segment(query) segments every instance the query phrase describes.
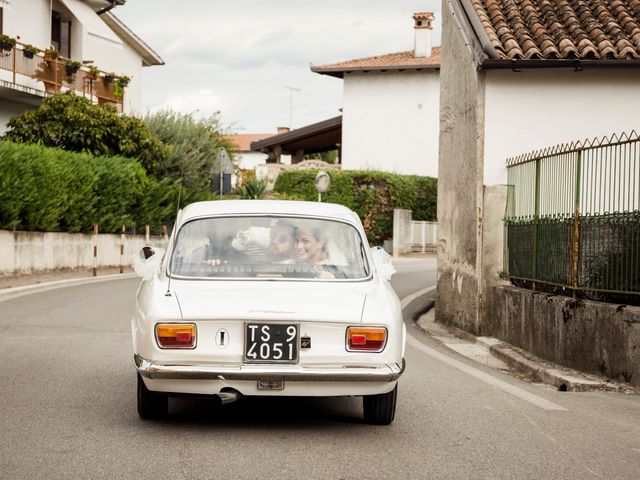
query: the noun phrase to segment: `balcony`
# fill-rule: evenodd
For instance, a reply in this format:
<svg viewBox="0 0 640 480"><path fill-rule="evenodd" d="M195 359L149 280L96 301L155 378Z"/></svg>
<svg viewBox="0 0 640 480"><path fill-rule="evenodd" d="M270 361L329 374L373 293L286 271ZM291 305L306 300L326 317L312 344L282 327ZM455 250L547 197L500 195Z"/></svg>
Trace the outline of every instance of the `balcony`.
<svg viewBox="0 0 640 480"><path fill-rule="evenodd" d="M121 113L123 106L124 88L118 83L120 79L104 71L91 69L83 64L76 72L72 71L73 64L70 59L48 57L42 50L30 55L24 44L17 42L9 51L0 47L0 79L9 83L11 88L43 96L50 95L58 92L71 90L89 99L95 103L112 105Z"/></svg>

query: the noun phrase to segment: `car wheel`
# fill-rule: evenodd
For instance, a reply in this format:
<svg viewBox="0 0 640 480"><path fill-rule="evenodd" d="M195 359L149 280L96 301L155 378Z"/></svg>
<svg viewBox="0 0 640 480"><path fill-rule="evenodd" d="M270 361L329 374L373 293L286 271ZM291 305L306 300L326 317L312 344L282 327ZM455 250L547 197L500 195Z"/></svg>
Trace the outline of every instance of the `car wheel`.
<svg viewBox="0 0 640 480"><path fill-rule="evenodd" d="M393 422L395 415L397 392L397 384L393 390L387 393L383 394L363 396L363 404L364 418L367 423L381 425L388 425Z"/></svg>
<svg viewBox="0 0 640 480"><path fill-rule="evenodd" d="M160 418L166 415L168 410L168 397L159 393L148 390L142 378L139 373L137 376L137 407L139 416L144 419L155 419Z"/></svg>

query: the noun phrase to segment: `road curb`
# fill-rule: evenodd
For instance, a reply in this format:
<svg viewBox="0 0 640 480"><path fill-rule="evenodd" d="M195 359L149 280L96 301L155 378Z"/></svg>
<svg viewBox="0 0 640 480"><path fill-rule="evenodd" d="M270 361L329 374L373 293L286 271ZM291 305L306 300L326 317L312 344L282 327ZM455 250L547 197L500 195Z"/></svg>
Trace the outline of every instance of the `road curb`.
<svg viewBox="0 0 640 480"><path fill-rule="evenodd" d="M427 312L432 307L434 302L433 298L435 294L435 286L422 289L406 296L401 299L401 309L405 320L409 320L416 322L420 316Z"/></svg>
<svg viewBox="0 0 640 480"><path fill-rule="evenodd" d="M96 283L121 279L129 279L138 276L134 273L125 273L121 274L115 274L96 277L83 277L54 281L35 284L17 287L13 287L0 290L0 302L34 293L36 293L83 284Z"/></svg>
<svg viewBox="0 0 640 480"><path fill-rule="evenodd" d="M483 348L496 358L507 364L511 368L521 373L527 374L562 391L580 392L595 391L613 391L634 394L639 393L626 385L609 381L599 377L548 362L537 357L524 350L492 337L477 336L453 326L438 324L454 336L470 343L475 343ZM423 322L415 322L419 328L434 338L430 331L423 326ZM429 313L430 307L424 314Z"/></svg>

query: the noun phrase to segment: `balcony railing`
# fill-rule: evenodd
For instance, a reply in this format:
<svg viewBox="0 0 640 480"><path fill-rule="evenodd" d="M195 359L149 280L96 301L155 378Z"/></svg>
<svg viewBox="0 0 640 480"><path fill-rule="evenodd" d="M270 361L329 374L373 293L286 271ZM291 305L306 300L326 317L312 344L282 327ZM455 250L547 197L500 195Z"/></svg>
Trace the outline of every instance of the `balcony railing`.
<svg viewBox="0 0 640 480"><path fill-rule="evenodd" d="M74 73L68 72L67 66L70 60L63 58L49 58L41 51L35 54L30 58L24 49L25 45L18 42L11 50L0 50L0 70L10 71L12 75L11 83L27 87L31 85L25 85L20 76L28 77L38 82L42 82L45 94L53 94L65 90L71 90L99 104L109 104L115 106L118 111L122 111L124 90L115 84L119 80L112 75L103 71L93 74L89 71L89 67L83 65Z"/></svg>

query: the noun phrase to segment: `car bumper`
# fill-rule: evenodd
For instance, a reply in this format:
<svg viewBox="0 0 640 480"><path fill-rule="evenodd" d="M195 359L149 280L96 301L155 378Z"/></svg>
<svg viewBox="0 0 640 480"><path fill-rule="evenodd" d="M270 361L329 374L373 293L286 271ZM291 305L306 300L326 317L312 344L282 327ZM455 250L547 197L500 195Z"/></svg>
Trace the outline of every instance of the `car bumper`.
<svg viewBox="0 0 640 480"><path fill-rule="evenodd" d="M149 361L136 354L134 358L134 363L139 373L144 377L151 379L193 380L220 380L224 381L251 380L315 381L336 382L391 382L397 380L405 370L405 360L395 364L378 366L360 365L348 365L325 367L315 367L263 365L223 366L195 365L165 365Z"/></svg>

